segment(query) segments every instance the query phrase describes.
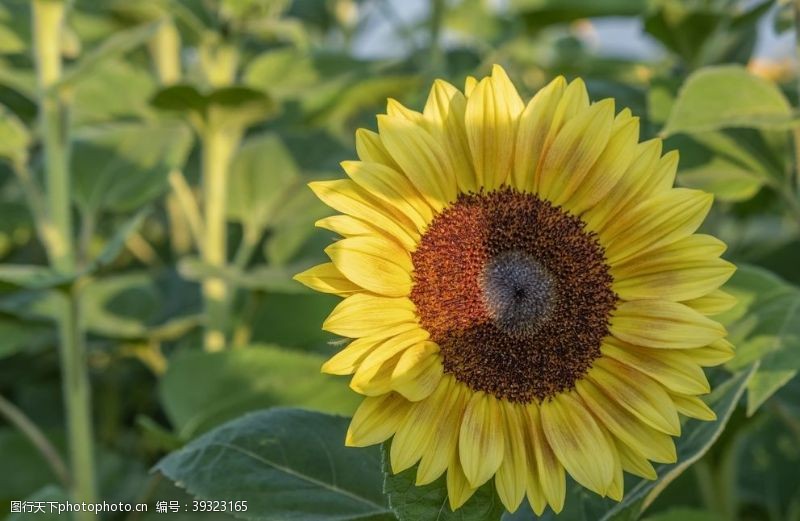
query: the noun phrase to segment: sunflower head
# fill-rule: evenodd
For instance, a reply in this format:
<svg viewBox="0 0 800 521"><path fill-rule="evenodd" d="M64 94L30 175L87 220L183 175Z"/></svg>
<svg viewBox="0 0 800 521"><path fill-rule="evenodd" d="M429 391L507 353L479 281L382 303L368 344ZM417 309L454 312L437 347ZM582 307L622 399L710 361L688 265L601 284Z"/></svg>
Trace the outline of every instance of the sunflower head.
<svg viewBox="0 0 800 521"><path fill-rule="evenodd" d="M557 513L564 507L566 473L593 492L619 500L623 494L623 470L652 480L656 475L651 462L673 462L677 458L672 438L681 434L679 414L709 421L715 415L698 396L710 391L702 367L720 364L733 356L724 328L709 317L730 308L734 299L719 289L735 269L720 257L726 246L711 236L694 234L710 208L712 196L700 191L673 187L678 153L663 154L660 139L639 142L639 121L626 109L616 113L612 99L591 103L583 82L556 78L525 104L501 67L495 66L490 77L468 80L464 92L443 81L435 82L421 114L390 100L386 114L378 116L378 133L362 129L355 134L359 160L342 163L348 178L310 184L321 200L340 213L316 224L341 236L325 250L331 260L295 276L299 281L316 290L345 297L323 324L323 329L353 340L322 367L326 373L352 375L351 388L366 397L352 419L346 442L359 447L391 439L391 468L396 473L417 465L417 485L430 483L446 472L450 506L458 509L479 486L492 479L507 510L515 511L526 496L537 515L549 505Z"/></svg>

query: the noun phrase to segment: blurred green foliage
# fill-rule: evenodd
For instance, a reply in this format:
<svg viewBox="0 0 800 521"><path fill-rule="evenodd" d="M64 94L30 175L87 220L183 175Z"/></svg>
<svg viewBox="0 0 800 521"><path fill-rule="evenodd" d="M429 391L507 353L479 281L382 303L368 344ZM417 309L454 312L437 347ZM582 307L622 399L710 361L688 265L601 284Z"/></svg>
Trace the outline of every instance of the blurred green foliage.
<svg viewBox="0 0 800 521"><path fill-rule="evenodd" d="M753 60L758 24L769 14L780 32L792 27L791 2L718 0L436 0L421 3L423 17L409 21L406 2L381 0L75 0L67 4L62 34L50 34L64 68L46 90L41 83L32 5L62 0L5 0L0 6L0 386L3 402L32 423L69 465L74 455L66 418L81 408L61 391L65 330L86 353L98 497L118 501L191 500L173 481L202 498L252 499L248 519L280 519L297 508L316 519L436 519L444 493L440 482L418 490L405 474L385 479L394 514L383 493L379 450L356 454L341 446L346 421L319 413L274 409L236 419L246 412L273 406L290 406L348 415L358 402L342 380L319 375L320 362L335 349L319 326L337 299L311 293L291 280L291 275L318 262L332 234L313 225L331 212L304 187L309 180L338 177L338 162L354 157L354 129L372 128L390 96L419 109L433 78L442 77L461 86L468 75L485 75L493 63L502 63L526 97L557 75L583 76L594 99L611 96L641 118L644 139L659 135L682 153L678 183L714 192L717 202L705 228L730 244L726 256L742 267L727 288L741 301L724 319L739 350L735 360L712 372L717 423L687 422L681 444L682 463L660 469L657 484L628 482L626 501L618 506L590 497L571 497L563 519L799 521L800 367L800 202L798 96L791 70ZM9 472L0 477L0 517L8 513L11 500L67 497L71 491L6 412L0 424L0 462ZM590 21L609 17L636 23L655 50L618 55L596 52ZM275 457L275 447L257 444L271 435L291 463L287 470L251 473L253 461L209 452L219 441L252 449L256 460ZM497 520L503 512L491 490L484 490L453 519ZM318 479L317 503L297 498L278 501L300 474ZM364 465L364 473L344 482L347 494L332 493L321 465L345 476ZM52 228L61 224L73 263L59 263ZM51 158L64 150L61 192ZM230 519L226 513L189 514L170 518ZM390 41L374 43L377 23L388 27ZM147 471L171 451L158 467L170 480ZM530 519L529 511L503 519ZM392 56L369 52L374 44ZM153 512L129 519L156 519Z"/></svg>

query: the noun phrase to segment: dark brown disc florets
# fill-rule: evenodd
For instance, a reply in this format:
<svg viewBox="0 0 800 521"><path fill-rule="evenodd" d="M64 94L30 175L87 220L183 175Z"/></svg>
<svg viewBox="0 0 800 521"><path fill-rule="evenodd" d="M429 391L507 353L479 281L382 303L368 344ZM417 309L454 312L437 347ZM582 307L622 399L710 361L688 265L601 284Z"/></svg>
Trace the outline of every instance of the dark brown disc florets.
<svg viewBox="0 0 800 521"><path fill-rule="evenodd" d="M497 397L525 403L546 398L573 387L600 355L600 343L608 332L608 319L618 299L611 289L612 279L604 259L604 251L594 234L585 230L583 221L535 196L505 188L491 193L463 194L433 220L412 257L414 266L414 284L411 297L417 308L422 325L440 346L444 369L474 390L484 391Z"/></svg>

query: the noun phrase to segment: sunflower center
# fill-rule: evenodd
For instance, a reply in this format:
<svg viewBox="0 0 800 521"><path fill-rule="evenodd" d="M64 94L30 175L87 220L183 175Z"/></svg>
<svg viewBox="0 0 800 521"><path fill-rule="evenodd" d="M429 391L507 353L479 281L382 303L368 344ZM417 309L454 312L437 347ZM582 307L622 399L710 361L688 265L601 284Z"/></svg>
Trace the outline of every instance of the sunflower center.
<svg viewBox="0 0 800 521"><path fill-rule="evenodd" d="M481 282L481 287L488 314L503 331L509 334L529 334L534 332L539 324L545 320L552 305L554 282L552 277L532 255L524 251L512 250L500 254L489 260L485 268Z"/></svg>
<svg viewBox="0 0 800 521"><path fill-rule="evenodd" d="M608 333L608 319L616 304L616 296L611 289L612 278L604 261L604 252L594 233L586 231L580 219L535 196L506 188L488 193L463 194L431 222L412 258L414 265L414 284L411 297L417 308L421 324L440 346L444 369L474 390L483 391L516 402L539 401L573 387L600 355L600 343Z"/></svg>

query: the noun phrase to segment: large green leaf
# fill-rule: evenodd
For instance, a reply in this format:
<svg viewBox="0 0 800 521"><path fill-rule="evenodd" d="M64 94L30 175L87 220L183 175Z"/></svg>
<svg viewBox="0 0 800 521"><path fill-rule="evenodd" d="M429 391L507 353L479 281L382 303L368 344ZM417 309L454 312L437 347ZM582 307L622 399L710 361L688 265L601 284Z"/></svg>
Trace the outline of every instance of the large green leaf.
<svg viewBox="0 0 800 521"><path fill-rule="evenodd" d="M107 60L122 55L147 42L155 33L161 22L155 21L113 34L99 45L85 54L73 65L66 70L60 81L60 86L72 86L78 82L91 77L97 67Z"/></svg>
<svg viewBox="0 0 800 521"><path fill-rule="evenodd" d="M666 135L678 133L709 131L732 127L785 128L791 123L792 115L791 106L777 86L765 79L751 74L743 67L731 65L725 66L707 67L691 75L680 90L671 111L662 133Z"/></svg>
<svg viewBox="0 0 800 521"><path fill-rule="evenodd" d="M740 299L738 306L720 318L728 324L731 339L737 347L737 356L727 365L736 370L755 361L761 361L748 386L747 410L750 416L771 396L796 375L800 367L800 289L787 283L766 270L751 266L740 266L725 288Z"/></svg>
<svg viewBox="0 0 800 521"><path fill-rule="evenodd" d="M452 511L449 506L446 479L444 475L432 483L422 486L415 486L416 466L397 474L392 474L389 458L389 444L383 446L384 491L387 495L391 509L400 521L420 521L424 520L441 521L499 521L505 510L495 490L493 481L484 485L459 509Z"/></svg>
<svg viewBox="0 0 800 521"><path fill-rule="evenodd" d="M630 521L638 519L644 509L675 479L708 451L715 441L719 438L738 403L753 372L753 366L734 375L713 390L707 401L718 417L714 422L702 422L695 420L688 420L683 424L681 436L675 440L678 458L675 464L661 464L654 466L659 477L653 481L638 479L628 475L625 483L626 491L622 501L618 503L600 497L573 483L569 485L564 509L561 514L555 515L549 510L538 518L533 515L526 503L514 514L504 516L503 521L521 521L525 519L539 519L552 521Z"/></svg>
<svg viewBox="0 0 800 521"><path fill-rule="evenodd" d="M314 62L308 54L291 47L286 47L261 54L250 62L244 75L244 82L251 87L263 90L280 99L291 99L299 97L306 89L318 83L319 75L314 66Z"/></svg>
<svg viewBox="0 0 800 521"><path fill-rule="evenodd" d="M530 29L540 29L552 24L568 22L589 17L622 16L633 16L643 13L647 6L647 2L643 0L608 0L601 2L590 0L512 0L511 5L513 10L524 17L527 25Z"/></svg>
<svg viewBox="0 0 800 521"><path fill-rule="evenodd" d="M272 409L247 415L217 428L163 459L155 468L195 496L205 499L229 501L247 501L247 511L234 513L238 517L249 520L344 521L389 521L393 519L381 490L382 479L379 447L357 449L344 447L344 439L349 419L293 409Z"/></svg>
<svg viewBox="0 0 800 521"><path fill-rule="evenodd" d="M672 136L667 142L670 147L679 150L681 159L679 167L678 183L687 187L700 189L713 193L718 201L743 201L751 198L765 185L774 186L783 173L774 163L774 155L761 132L754 129L729 129L725 130Z"/></svg>
<svg viewBox="0 0 800 521"><path fill-rule="evenodd" d="M71 164L74 180L74 198L79 208L85 213L90 214L102 210L125 212L134 210L162 194L168 187L167 176L171 170L181 166L188 155L192 142L191 133L187 127L177 120L149 123L118 123L106 126L83 129L75 138Z"/></svg>
<svg viewBox="0 0 800 521"><path fill-rule="evenodd" d="M255 346L217 353L185 352L173 358L160 386L160 396L170 419L181 436L190 437L246 412L270 406L285 405L337 413L353 413L359 399L341 379L321 374L320 368L324 360L319 356L271 346ZM202 384L198 386L197 375L204 375Z"/></svg>
<svg viewBox="0 0 800 521"><path fill-rule="evenodd" d="M270 222L280 205L285 203L287 192L299 178L298 168L290 152L277 135L269 133L249 138L242 146L233 159L230 171L227 209L229 218L243 223L245 229L261 232Z"/></svg>

